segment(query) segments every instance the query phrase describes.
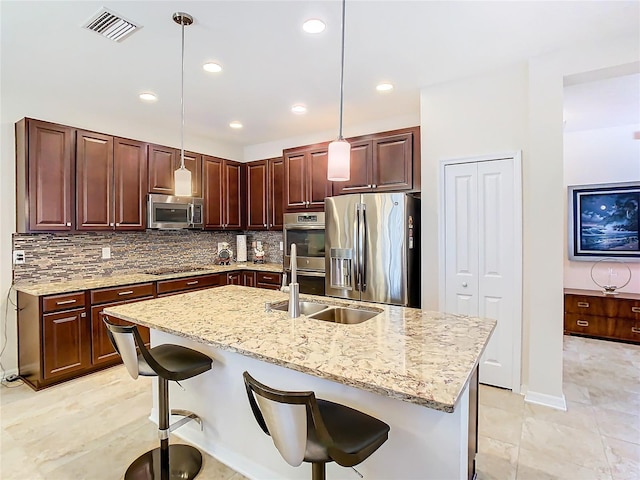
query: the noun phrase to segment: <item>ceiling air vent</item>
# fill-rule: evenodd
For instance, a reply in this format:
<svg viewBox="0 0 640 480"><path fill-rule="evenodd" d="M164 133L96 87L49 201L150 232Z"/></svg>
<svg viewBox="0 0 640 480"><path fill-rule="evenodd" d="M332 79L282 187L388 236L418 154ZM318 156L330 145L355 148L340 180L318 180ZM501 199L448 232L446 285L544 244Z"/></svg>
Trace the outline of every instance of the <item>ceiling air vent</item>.
<svg viewBox="0 0 640 480"><path fill-rule="evenodd" d="M91 18L83 27L86 28L114 41L119 42L141 27L132 22L123 18L122 16L103 7L100 11Z"/></svg>

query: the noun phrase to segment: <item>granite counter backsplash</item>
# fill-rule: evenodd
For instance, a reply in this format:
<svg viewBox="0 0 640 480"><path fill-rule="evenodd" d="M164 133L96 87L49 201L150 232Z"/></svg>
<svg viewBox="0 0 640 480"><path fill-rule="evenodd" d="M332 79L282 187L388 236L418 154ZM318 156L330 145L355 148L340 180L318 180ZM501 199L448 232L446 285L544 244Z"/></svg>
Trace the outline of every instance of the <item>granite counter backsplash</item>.
<svg viewBox="0 0 640 480"><path fill-rule="evenodd" d="M236 255L236 234L247 234L247 260L252 263L254 257L251 241L262 241L268 263L282 263L282 253L279 249L279 244L283 239L282 232L257 231L239 232L195 231L190 230L168 231L148 230L144 232L105 232L13 234L13 250L24 250L26 263L13 266L13 283L32 282L54 282L64 280L101 278L105 276L122 275L138 272L142 269L162 268L171 265L184 265L215 264L218 242L227 242ZM111 259L102 259L102 247L111 247Z"/></svg>

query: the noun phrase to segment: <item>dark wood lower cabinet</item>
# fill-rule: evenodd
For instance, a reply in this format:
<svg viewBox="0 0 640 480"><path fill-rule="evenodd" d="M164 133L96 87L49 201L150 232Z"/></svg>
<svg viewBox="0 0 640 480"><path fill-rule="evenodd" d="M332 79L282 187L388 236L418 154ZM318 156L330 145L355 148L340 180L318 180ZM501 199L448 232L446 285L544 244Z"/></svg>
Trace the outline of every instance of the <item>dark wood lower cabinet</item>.
<svg viewBox="0 0 640 480"><path fill-rule="evenodd" d="M86 308L79 309L46 314L42 316L43 336L43 377L47 380L81 371L91 366L91 355Z"/></svg>
<svg viewBox="0 0 640 480"><path fill-rule="evenodd" d="M21 291L17 291L18 313L18 353L19 375L28 385L37 390L53 385L120 363L121 359L112 346L100 314L105 308L165 296L229 284L276 289L280 286L281 274L269 272L237 271L226 273L208 274L121 286L41 296L27 294ZM150 344L150 331L148 327L138 326L139 331L146 344ZM129 324L118 319L112 319L116 323Z"/></svg>

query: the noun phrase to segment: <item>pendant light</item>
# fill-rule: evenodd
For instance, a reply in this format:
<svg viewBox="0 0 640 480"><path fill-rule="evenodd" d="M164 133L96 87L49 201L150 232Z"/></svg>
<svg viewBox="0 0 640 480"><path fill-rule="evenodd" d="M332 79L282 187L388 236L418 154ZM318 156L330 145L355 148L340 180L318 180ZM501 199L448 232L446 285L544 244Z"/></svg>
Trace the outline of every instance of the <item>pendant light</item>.
<svg viewBox="0 0 640 480"><path fill-rule="evenodd" d="M193 24L193 17L187 13L181 12L177 12L173 14L173 19L177 24L181 25L182 35L181 66L181 148L180 157L181 161L179 169L175 170L174 175L174 194L177 196L192 196L191 172L185 168L184 161L184 75L184 27Z"/></svg>
<svg viewBox="0 0 640 480"><path fill-rule="evenodd" d="M344 46L345 28L345 6L346 0L342 0L342 19L341 28L342 32L341 51L340 88L339 125L339 134L337 139L329 144L328 151L328 156L327 177L329 181L348 181L350 178L350 145L343 137L343 108L344 74L344 60L345 50Z"/></svg>

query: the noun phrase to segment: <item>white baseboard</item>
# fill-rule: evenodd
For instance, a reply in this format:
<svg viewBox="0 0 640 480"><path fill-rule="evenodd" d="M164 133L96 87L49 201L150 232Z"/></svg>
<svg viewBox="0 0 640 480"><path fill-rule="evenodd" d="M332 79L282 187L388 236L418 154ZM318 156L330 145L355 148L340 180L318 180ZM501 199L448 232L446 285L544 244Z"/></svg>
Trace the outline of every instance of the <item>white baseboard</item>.
<svg viewBox="0 0 640 480"><path fill-rule="evenodd" d="M525 402L535 404L541 405L560 410L565 411L567 410L566 401L564 394L560 396L555 396L541 393L537 392L528 391L525 396Z"/></svg>

